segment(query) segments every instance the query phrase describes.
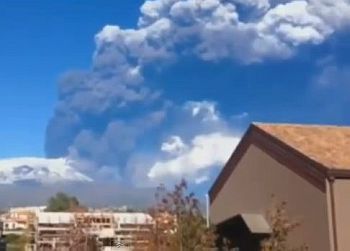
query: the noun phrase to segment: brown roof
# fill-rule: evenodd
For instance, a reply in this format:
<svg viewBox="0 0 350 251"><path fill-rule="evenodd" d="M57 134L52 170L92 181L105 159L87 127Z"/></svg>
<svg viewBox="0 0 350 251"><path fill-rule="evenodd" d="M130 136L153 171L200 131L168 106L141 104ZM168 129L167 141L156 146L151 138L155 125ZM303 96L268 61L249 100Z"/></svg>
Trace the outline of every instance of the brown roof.
<svg viewBox="0 0 350 251"><path fill-rule="evenodd" d="M324 192L326 188L324 180L337 178L350 179L350 127L312 125L278 124L271 124L255 123L250 126L209 191L210 201L213 202L219 192L233 172L242 157L250 145L253 144L274 158L288 168L307 180L312 184Z"/></svg>
<svg viewBox="0 0 350 251"><path fill-rule="evenodd" d="M334 126L308 125L277 124L263 124L257 123L256 126L274 137L290 146L304 155L330 169L350 170L350 127Z"/></svg>

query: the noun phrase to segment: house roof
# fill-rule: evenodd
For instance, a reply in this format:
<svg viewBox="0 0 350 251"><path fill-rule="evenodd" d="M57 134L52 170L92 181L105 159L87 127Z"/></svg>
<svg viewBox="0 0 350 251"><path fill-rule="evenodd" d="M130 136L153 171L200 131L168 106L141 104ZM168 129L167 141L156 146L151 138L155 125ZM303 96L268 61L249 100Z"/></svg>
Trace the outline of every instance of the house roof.
<svg viewBox="0 0 350 251"><path fill-rule="evenodd" d="M254 123L249 128L214 183L209 192L211 203L214 200L232 173L249 146L253 144L282 164L324 192L326 191L325 183L325 179L342 178L350 179L350 127L311 125L273 124Z"/></svg>
<svg viewBox="0 0 350 251"><path fill-rule="evenodd" d="M272 136L280 140L317 162L330 169L350 170L350 127L332 126L308 125L277 124L259 124L254 124Z"/></svg>

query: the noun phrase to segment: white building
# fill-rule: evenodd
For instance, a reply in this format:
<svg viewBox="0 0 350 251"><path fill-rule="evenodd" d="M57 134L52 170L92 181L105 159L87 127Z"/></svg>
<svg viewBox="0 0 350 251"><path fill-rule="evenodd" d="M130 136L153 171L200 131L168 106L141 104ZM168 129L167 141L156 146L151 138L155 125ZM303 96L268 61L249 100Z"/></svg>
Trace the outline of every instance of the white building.
<svg viewBox="0 0 350 251"><path fill-rule="evenodd" d="M48 250L65 251L72 241L72 231L83 230L85 236L92 236L98 239L105 251L112 250L119 244L126 248L132 246L137 242L140 245L147 245L147 241L144 237L150 230L153 226L153 219L149 214L143 213L111 212L97 211L77 213L63 212L44 212L45 207L24 207L20 208L12 208L6 213L0 216L0 221L3 223L4 235L15 234L19 235L30 234L35 241L36 250ZM122 246L117 250L122 250Z"/></svg>
<svg viewBox="0 0 350 251"><path fill-rule="evenodd" d="M80 213L67 213L45 212L38 212L37 217L36 231L37 233L37 241L38 250L43 250L51 248L55 248L55 250L65 250L64 248L68 246L71 233L74 228L83 230L86 235L95 236L104 248L113 248L119 244L126 247L130 247L134 245L136 240L139 245L147 245L147 240L141 237L136 239L136 236L144 236L153 226L153 220L150 215L143 213L100 213L96 212Z"/></svg>
<svg viewBox="0 0 350 251"><path fill-rule="evenodd" d="M13 207L9 209L9 213L16 213L29 212L36 213L43 212L46 208L46 206L33 206L29 207Z"/></svg>
<svg viewBox="0 0 350 251"><path fill-rule="evenodd" d="M8 212L4 214L0 215L0 220L3 224L3 233L4 235L13 234L18 234L18 235L22 234L31 227L29 226L33 224L34 220L37 213L38 212L43 211L45 207L13 207L15 208L10 208Z"/></svg>

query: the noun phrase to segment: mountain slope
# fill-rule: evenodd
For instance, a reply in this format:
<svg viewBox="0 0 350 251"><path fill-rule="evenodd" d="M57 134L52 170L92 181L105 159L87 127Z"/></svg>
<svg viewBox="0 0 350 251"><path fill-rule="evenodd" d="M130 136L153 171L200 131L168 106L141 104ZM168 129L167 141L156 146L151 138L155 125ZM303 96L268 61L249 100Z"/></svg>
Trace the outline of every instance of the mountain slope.
<svg viewBox="0 0 350 251"><path fill-rule="evenodd" d="M91 178L83 174L74 168L72 162L68 160L63 158L53 159L39 158L33 157L25 157L21 158L1 159L0 162L0 184L13 184L17 182L26 181L30 180L42 184L53 184L53 183L69 181L74 182L89 182L93 180Z"/></svg>

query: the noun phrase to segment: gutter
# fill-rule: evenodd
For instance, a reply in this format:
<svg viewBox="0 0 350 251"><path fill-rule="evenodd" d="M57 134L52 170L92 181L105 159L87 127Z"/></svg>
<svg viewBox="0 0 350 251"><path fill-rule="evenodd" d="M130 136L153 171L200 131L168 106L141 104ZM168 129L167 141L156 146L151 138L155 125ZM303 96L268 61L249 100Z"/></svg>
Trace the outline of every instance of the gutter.
<svg viewBox="0 0 350 251"><path fill-rule="evenodd" d="M334 189L334 185L335 177L331 175L327 177L327 179L329 183L330 194L331 212L333 236L333 239L334 251L338 251L338 245L337 230L337 226L335 210L335 202Z"/></svg>

